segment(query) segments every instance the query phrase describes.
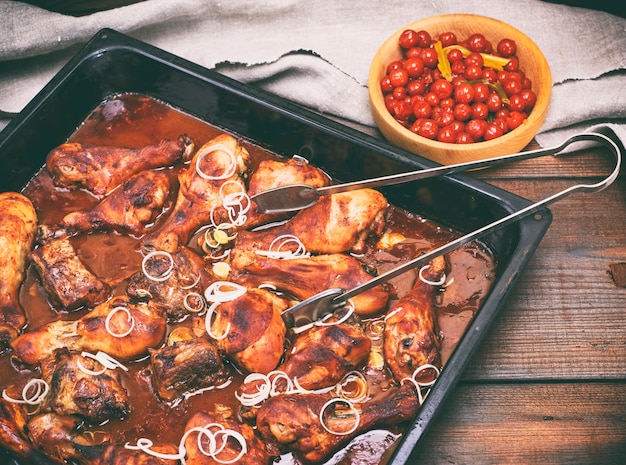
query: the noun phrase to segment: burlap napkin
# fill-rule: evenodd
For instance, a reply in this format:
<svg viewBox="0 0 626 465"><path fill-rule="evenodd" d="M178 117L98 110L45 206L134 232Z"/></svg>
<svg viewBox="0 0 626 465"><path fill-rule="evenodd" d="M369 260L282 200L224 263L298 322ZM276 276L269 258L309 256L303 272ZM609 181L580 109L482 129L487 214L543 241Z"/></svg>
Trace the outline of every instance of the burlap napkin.
<svg viewBox="0 0 626 465"><path fill-rule="evenodd" d="M473 13L492 17L510 23L530 36L544 51L552 70L554 89L549 112L536 140L544 146L557 144L569 133L599 124L611 126L626 142L626 20L606 13L531 0L498 1L470 0L440 0L436 2L415 0L353 0L346 2L279 0L151 0L78 18L49 12L20 2L0 0L0 110L19 112L83 43L102 27L110 27L197 63L309 107L363 126L366 131L374 127L367 96L366 82L371 59L379 45L395 30L417 19L445 13Z"/></svg>

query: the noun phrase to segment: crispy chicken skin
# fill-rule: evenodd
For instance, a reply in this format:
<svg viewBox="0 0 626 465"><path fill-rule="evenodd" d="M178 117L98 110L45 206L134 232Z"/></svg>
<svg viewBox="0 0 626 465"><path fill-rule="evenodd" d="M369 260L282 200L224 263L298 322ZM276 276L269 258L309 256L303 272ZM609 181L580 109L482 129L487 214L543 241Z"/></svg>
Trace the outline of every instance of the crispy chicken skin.
<svg viewBox="0 0 626 465"><path fill-rule="evenodd" d="M297 158L292 158L286 161L273 160L267 159L260 162L257 168L251 176L248 187L248 195L251 197L259 193L274 188L294 184L303 184L318 188L329 185L330 181L329 176L320 169L311 165L305 160ZM276 221L287 218L294 212L265 214L257 213L256 208L256 204L252 200L252 205L245 224L245 228L249 229L272 221Z"/></svg>
<svg viewBox="0 0 626 465"><path fill-rule="evenodd" d="M171 402L181 398L184 394L201 389L218 386L226 381L229 376L229 372L224 365L221 355L215 345L205 337L199 337L191 339L179 341L161 348L150 351L151 370L151 377L153 386L160 399L167 402Z"/></svg>
<svg viewBox="0 0 626 465"><path fill-rule="evenodd" d="M358 325L342 323L328 326L315 326L297 336L287 354L285 361L279 369L284 372L292 379L297 379L298 384L303 388L309 390L315 390L331 386L341 381L344 376L351 371L360 369L367 362L371 346L371 342Z"/></svg>
<svg viewBox="0 0 626 465"><path fill-rule="evenodd" d="M162 167L170 165L185 157L187 153L193 150L193 142L185 136L181 136L176 140L163 140L159 145L152 145L137 149L106 146L89 147L77 142L64 143L52 150L48 155L46 161L46 166L57 186L73 189L80 188L87 190L99 197L106 195L131 176L144 170Z"/></svg>
<svg viewBox="0 0 626 465"><path fill-rule="evenodd" d="M74 321L58 320L47 324L40 328L24 333L11 343L16 359L28 365L35 365L52 355L55 349L66 347L71 350L94 352L101 351L120 361L126 361L147 355L149 348L157 347L163 340L166 330L166 319L153 304L132 303L127 296L117 296L104 303L99 305L86 315ZM127 309L134 323L131 332L123 337L114 336L107 331L105 324L108 314L117 307ZM123 311L118 311L111 320L111 327L115 334L124 334L129 327L129 316Z"/></svg>
<svg viewBox="0 0 626 465"><path fill-rule="evenodd" d="M75 310L84 305L92 307L103 302L110 296L111 290L109 286L98 278L82 263L73 246L69 237L62 237L50 241L32 251L31 259L40 277L44 288L53 304L61 310Z"/></svg>
<svg viewBox="0 0 626 465"><path fill-rule="evenodd" d="M12 403L0 398L0 447L12 452L16 459L25 464L50 465L57 465L61 463L66 463L63 460L48 456L47 451L40 452L38 444L31 443L27 434L27 422L29 422L29 417L23 404Z"/></svg>
<svg viewBox="0 0 626 465"><path fill-rule="evenodd" d="M278 365L283 355L284 351L286 328L281 315L288 305L287 301L266 290L250 288L246 293L234 300L222 303L216 308L215 319L212 325L212 332L216 335L226 334L226 337L216 340L216 345L242 369L249 372L268 373Z"/></svg>
<svg viewBox="0 0 626 465"><path fill-rule="evenodd" d="M97 230L111 230L139 237L145 234L147 228L162 211L170 191L170 179L166 171L146 170L133 176L126 180L109 194L91 210L70 212L62 220L63 225L69 233L86 232Z"/></svg>
<svg viewBox="0 0 626 465"><path fill-rule="evenodd" d="M262 284L271 284L301 300L328 289L335 288L351 289L370 280L372 276L365 271L358 260L350 255L340 254L319 255L310 257L285 260L258 255L252 250L241 250L234 248L231 254L231 270L230 279L245 285L257 287ZM374 315L382 311L387 304L390 295L386 286L379 285L352 298L351 302L359 315Z"/></svg>
<svg viewBox="0 0 626 465"><path fill-rule="evenodd" d="M395 379L399 381L406 377L410 377L417 368L425 364L432 364L438 366L440 362L440 342L434 306L434 300L437 287L424 281L418 277L413 288L398 301L394 306L389 309L385 322L383 351L385 359ZM444 256L439 256L431 261L429 265L423 269L422 275L427 281L438 282L446 273L446 262Z"/></svg>
<svg viewBox="0 0 626 465"><path fill-rule="evenodd" d="M269 229L239 235L235 243L235 247L248 248L250 243L256 244L256 248L267 249L274 239L282 235L294 235L300 240L309 253L329 254L351 251L357 253L363 252L365 245L365 239L370 235L381 235L385 222L385 213L388 203L385 197L378 191L371 189L361 189L354 191L335 194L321 197L315 205L299 211L294 217L287 222Z"/></svg>
<svg viewBox="0 0 626 465"><path fill-rule="evenodd" d="M319 420L323 405L331 398L329 394L283 394L267 399L258 410L256 425L272 454L290 451L305 463L319 463L356 436L374 427L386 425L391 426L415 417L419 406L415 388L410 382L400 387L387 391L383 396L375 400L353 405L360 415L360 420L356 430L348 434L333 434L324 429ZM347 433L354 427L355 418L353 414L325 416L325 423L331 431ZM325 411L327 415L332 412L332 407Z"/></svg>
<svg viewBox="0 0 626 465"><path fill-rule="evenodd" d="M18 301L20 287L24 278L29 255L37 228L37 214L31 201L22 194L13 192L0 193L0 248L2 252L0 256L0 350L6 348L9 343L16 338L26 323L25 314Z"/></svg>
<svg viewBox="0 0 626 465"><path fill-rule="evenodd" d="M51 457L58 457L60 462L65 463L69 461L83 465L179 465L178 461L161 459L138 450L132 450L125 448L123 444L110 444L109 436L102 438L101 432L95 435L82 434L79 430L81 424L79 418L51 413L35 415L28 424L29 437L35 447ZM161 453L176 454L177 450L174 445L155 447L153 448ZM33 461L28 463L41 463Z"/></svg>
<svg viewBox="0 0 626 465"><path fill-rule="evenodd" d="M37 449L50 456L64 461L73 458L78 459L82 453L76 448L82 446L89 447L93 447L94 445L87 435L80 434L77 430L81 420L77 417L49 412L35 415L28 422L27 429L29 438L32 443Z"/></svg>
<svg viewBox="0 0 626 465"><path fill-rule="evenodd" d="M64 348L55 350L54 354L41 364L42 378L49 384L50 389L41 406L41 412L51 411L63 415L76 415L92 424L98 424L108 420L125 418L130 412L130 401L126 392L121 383L121 379L117 370L106 369L104 373L95 375L80 368L80 365L89 370L96 373L103 368L100 363L90 358L84 357L78 352L72 352Z"/></svg>
<svg viewBox="0 0 626 465"><path fill-rule="evenodd" d="M195 428L201 428L211 424L220 424L225 428L240 433L246 441L246 452L235 463L242 465L268 465L272 463L271 458L266 451L263 443L249 424L240 423L233 418L231 410L222 406L216 406L214 413L198 412L192 414L185 427L185 432ZM220 462L207 455L202 453L198 445L198 434L193 433L188 436L184 444L187 451L187 457L185 461L187 465L217 465L231 461L237 457L241 450L239 443L231 439L227 441L224 449L217 457ZM217 441L219 446L222 439L218 436ZM217 427L210 430L214 432L217 431ZM204 447L207 451L209 448L205 443Z"/></svg>
<svg viewBox="0 0 626 465"><path fill-rule="evenodd" d="M206 270L204 260L189 248L182 246L172 254L173 266L169 277L161 281L156 281L147 277L141 269L130 278L126 291L132 299L140 301L150 301L164 309L169 322L183 320L190 312L184 305L185 298L191 293L196 293L201 295L214 279ZM151 276L162 277L172 265L172 261L166 256L157 254L151 259L146 261L145 268ZM194 309L198 296L187 297L187 304Z"/></svg>
<svg viewBox="0 0 626 465"><path fill-rule="evenodd" d="M224 196L246 191L241 177L248 169L250 156L246 149L233 137L227 134L221 134L203 145L194 155L188 167L179 173L179 189L175 205L161 226L153 233L143 238L144 248L175 252L181 245L187 245L193 233L202 226L210 224L212 219L218 224L231 221L227 211L223 206ZM218 179L209 179L205 177L215 177Z"/></svg>

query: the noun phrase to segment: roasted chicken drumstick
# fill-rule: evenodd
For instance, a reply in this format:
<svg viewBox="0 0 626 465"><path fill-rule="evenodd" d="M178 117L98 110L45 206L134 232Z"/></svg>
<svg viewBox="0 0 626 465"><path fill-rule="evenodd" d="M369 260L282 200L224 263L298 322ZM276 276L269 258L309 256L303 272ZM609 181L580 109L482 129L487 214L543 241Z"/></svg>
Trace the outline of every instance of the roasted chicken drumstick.
<svg viewBox="0 0 626 465"><path fill-rule="evenodd" d="M342 254L318 255L309 257L284 260L276 258L270 258L256 253L252 250L241 250L234 248L231 254L231 280L250 286L258 287L263 284L271 284L280 290L303 300L322 291L333 288L351 289L370 280L372 276L365 271L358 260L350 255ZM387 304L389 297L389 292L385 286L379 285L352 298L351 303L359 315L373 315L383 310Z"/></svg>
<svg viewBox="0 0 626 465"><path fill-rule="evenodd" d="M298 238L308 252L313 253L328 254L352 251L356 253L363 252L365 239L371 234L378 235L382 232L385 222L385 212L388 204L386 198L378 191L371 189L363 189L354 191L323 196L319 200L315 205L299 211L292 219L281 225L261 231L240 233L234 245L238 248L267 249L276 238L283 236L294 236Z"/></svg>
<svg viewBox="0 0 626 465"><path fill-rule="evenodd" d="M308 390L314 390L332 386L339 382L351 371L360 369L367 362L371 346L371 342L358 325L342 323L325 326L315 326L297 336L287 354L286 359L279 369L284 372L292 379L296 379L299 386Z"/></svg>
<svg viewBox="0 0 626 465"><path fill-rule="evenodd" d="M146 249L174 252L182 245L186 245L194 232L200 227L213 223L217 224L233 222L230 213L224 206L224 201L229 196L244 193L246 189L240 177L247 171L250 157L246 149L233 137L227 134L221 134L203 145L194 155L189 166L179 173L179 189L175 205L164 222L158 230L144 238L143 243Z"/></svg>
<svg viewBox="0 0 626 465"><path fill-rule="evenodd" d="M396 389L388 390L383 397L375 400L353 405L357 415L349 408L343 414L335 410L334 416L332 406L322 412L322 407L332 398L326 394L283 394L270 398L259 408L256 423L258 429L274 456L291 450L304 463L319 463L341 447L354 437L376 426L391 426L413 418L417 412L419 404L415 388L411 383L407 383ZM324 414L325 429L319 420ZM334 405L343 408L342 401Z"/></svg>
<svg viewBox="0 0 626 465"><path fill-rule="evenodd" d="M2 252L0 256L0 350L6 348L9 343L17 337L26 322L25 314L18 301L20 287L24 278L26 266L37 228L37 217L35 209L31 201L22 194L12 192L0 193L0 248Z"/></svg>
<svg viewBox="0 0 626 465"><path fill-rule="evenodd" d="M168 166L179 160L187 157L194 147L193 142L185 136L181 136L176 140L163 140L160 144L148 146L138 149L105 146L89 147L77 142L65 143L52 150L47 156L46 165L56 185L72 189L81 188L89 191L99 197L104 196L134 174L144 170Z"/></svg>
<svg viewBox="0 0 626 465"><path fill-rule="evenodd" d="M70 212L62 220L63 225L70 233L81 232L89 232L95 230L111 230L132 235L136 237L142 236L146 231L147 226L152 223L163 208L170 192L170 179L166 171L145 170L126 180L108 195L91 210Z"/></svg>
<svg viewBox="0 0 626 465"><path fill-rule="evenodd" d="M388 312L385 320L384 339L384 357L396 380L400 381L406 377L411 377L415 370L421 366L427 364L439 365L440 357L439 351L440 341L434 306L435 293L437 292L437 283L443 283L441 278L445 278L446 262L444 256L439 256L422 269L413 288L398 301Z"/></svg>
<svg viewBox="0 0 626 465"><path fill-rule="evenodd" d="M163 341L166 329L166 320L158 308L149 302L145 304L132 303L127 296L117 296L98 306L84 316L74 321L58 320L47 324L42 327L23 334L13 341L11 346L17 359L28 365L35 365L52 355L55 349L66 347L71 350L94 352L101 351L120 361L128 361L148 354L148 349L156 347Z"/></svg>

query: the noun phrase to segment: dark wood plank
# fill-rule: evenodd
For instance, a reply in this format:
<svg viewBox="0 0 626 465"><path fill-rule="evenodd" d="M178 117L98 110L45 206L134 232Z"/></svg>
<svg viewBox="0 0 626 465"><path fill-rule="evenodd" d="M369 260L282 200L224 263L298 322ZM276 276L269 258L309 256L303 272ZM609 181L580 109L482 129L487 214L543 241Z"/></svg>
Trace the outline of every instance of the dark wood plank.
<svg viewBox="0 0 626 465"><path fill-rule="evenodd" d="M490 464L622 465L626 456L626 383L542 384L523 383L490 385L460 384L451 396L429 431L419 449L418 463L433 465Z"/></svg>

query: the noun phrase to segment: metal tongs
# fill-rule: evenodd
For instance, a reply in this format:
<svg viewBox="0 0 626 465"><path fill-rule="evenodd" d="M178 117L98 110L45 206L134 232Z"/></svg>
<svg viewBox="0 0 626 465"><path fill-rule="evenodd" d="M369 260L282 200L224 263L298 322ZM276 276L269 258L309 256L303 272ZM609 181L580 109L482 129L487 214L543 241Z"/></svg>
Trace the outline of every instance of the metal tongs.
<svg viewBox="0 0 626 465"><path fill-rule="evenodd" d="M601 181L593 184L577 184L473 231L384 273L350 290L335 288L328 289L306 299L285 311L283 317L289 326L301 327L321 319L343 306L351 298L418 266L423 265L438 256L451 251L467 243L534 213L542 208L559 200L576 191L589 192L601 191L612 184L619 175L621 164L621 150L614 140L605 134L589 132L573 135L557 146L464 163L437 167L319 188L298 184L275 188L260 193L252 197L261 213L296 211L314 205L321 196L365 188L378 187L463 172L472 169L503 164L514 161L536 158L548 155L556 155L573 143L585 141L599 143L611 149L615 156L616 163L613 172Z"/></svg>

